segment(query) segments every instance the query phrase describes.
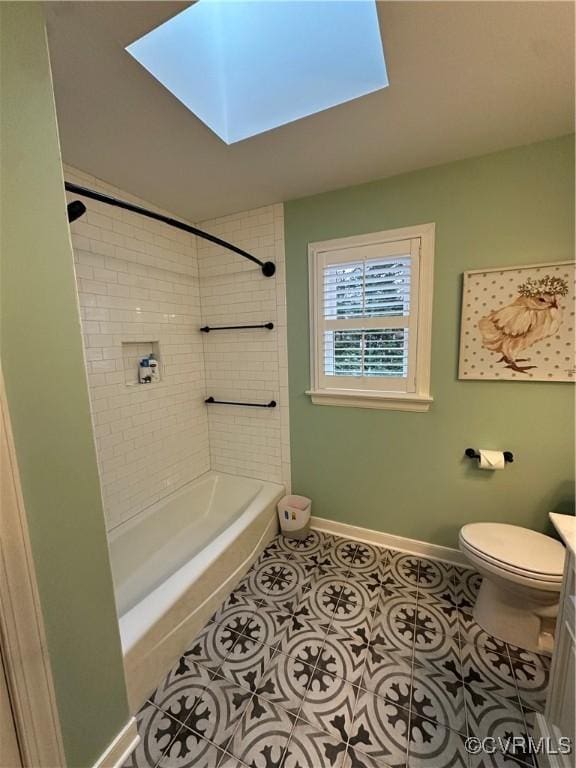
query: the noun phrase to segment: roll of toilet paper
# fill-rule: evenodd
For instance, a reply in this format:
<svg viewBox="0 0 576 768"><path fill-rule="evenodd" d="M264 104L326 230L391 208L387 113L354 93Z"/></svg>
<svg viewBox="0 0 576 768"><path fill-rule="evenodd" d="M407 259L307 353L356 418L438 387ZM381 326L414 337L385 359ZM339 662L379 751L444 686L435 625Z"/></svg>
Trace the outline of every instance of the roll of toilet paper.
<svg viewBox="0 0 576 768"><path fill-rule="evenodd" d="M480 469L487 470L500 470L505 468L505 463L504 452L499 451L479 449L479 453L480 457L479 464Z"/></svg>

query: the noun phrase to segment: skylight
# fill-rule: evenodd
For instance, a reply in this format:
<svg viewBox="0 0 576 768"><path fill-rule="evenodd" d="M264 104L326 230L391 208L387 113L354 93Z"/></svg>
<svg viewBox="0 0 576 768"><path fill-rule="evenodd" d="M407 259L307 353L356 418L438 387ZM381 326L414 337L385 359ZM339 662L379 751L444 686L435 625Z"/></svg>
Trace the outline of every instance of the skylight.
<svg viewBox="0 0 576 768"><path fill-rule="evenodd" d="M231 144L386 87L388 83L375 0L201 0L127 47L127 51L189 109L225 142Z"/></svg>

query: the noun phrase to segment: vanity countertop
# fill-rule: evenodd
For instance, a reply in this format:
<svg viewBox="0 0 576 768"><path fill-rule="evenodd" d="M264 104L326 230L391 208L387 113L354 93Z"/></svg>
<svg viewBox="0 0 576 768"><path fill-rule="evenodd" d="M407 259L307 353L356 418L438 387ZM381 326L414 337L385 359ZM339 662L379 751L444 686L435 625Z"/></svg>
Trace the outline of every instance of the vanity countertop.
<svg viewBox="0 0 576 768"><path fill-rule="evenodd" d="M550 513L549 516L551 521L567 547L571 550L573 554L576 554L576 518L575 516L556 513Z"/></svg>

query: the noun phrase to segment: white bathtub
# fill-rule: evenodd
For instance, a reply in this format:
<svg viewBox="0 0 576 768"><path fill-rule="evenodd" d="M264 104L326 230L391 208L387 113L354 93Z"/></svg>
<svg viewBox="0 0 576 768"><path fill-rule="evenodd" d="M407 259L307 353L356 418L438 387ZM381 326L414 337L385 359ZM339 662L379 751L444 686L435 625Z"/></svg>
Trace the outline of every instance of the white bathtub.
<svg viewBox="0 0 576 768"><path fill-rule="evenodd" d="M136 710L160 681L223 599L233 588L260 552L277 532L275 506L284 493L283 485L213 472L208 472L136 517L117 527L110 535L109 543L129 697L132 710Z"/></svg>

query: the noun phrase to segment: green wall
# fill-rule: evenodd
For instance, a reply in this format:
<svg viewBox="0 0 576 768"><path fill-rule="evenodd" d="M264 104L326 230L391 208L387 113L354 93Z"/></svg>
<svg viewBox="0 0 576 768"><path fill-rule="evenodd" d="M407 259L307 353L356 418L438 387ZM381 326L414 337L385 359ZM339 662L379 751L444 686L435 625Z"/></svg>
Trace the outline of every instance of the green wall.
<svg viewBox="0 0 576 768"><path fill-rule="evenodd" d="M562 138L289 202L285 207L290 405L293 489L313 498L314 514L325 518L454 547L460 525L470 521L503 521L546 531L549 510L572 512L574 469L574 386L569 383L530 383L457 381L457 373L462 272L469 269L572 259L574 252L574 176L573 137ZM426 414L312 405L304 391L310 387L309 353L307 247L309 242L435 221L436 225L432 366L432 409ZM467 446L513 450L518 460L504 471L494 473L480 472L462 455Z"/></svg>
<svg viewBox="0 0 576 768"><path fill-rule="evenodd" d="M42 8L35 3L0 3L1 91L1 190L0 323L2 362L36 570L68 766L91 766L129 719L121 653L91 425L69 231L66 218L61 161Z"/></svg>

